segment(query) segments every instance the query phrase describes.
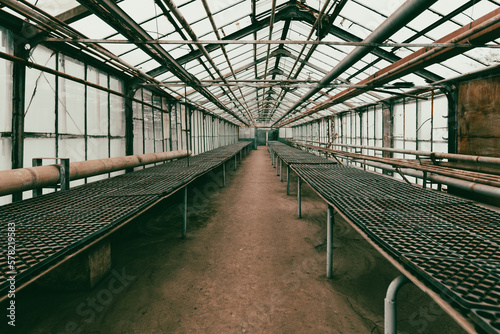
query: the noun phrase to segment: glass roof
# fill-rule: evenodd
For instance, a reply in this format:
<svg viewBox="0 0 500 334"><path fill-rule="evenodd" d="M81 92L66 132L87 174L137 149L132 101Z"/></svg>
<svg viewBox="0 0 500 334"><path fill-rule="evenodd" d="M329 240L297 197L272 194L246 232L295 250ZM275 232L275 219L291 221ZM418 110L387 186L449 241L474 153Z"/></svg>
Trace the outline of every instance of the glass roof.
<svg viewBox="0 0 500 334"><path fill-rule="evenodd" d="M100 56L116 67L120 66L118 58L130 64L131 68L146 73L137 81L149 85L154 84L175 98L184 99L203 110L243 125L272 126L295 125L316 117L375 103L397 94L410 94L417 89L432 88L436 82L496 65L500 62L500 31L487 34L474 48L452 47L448 57L416 66L410 63L412 55L435 42L449 42L450 38L441 39L451 34L458 36L472 29L476 20L499 10L499 0L448 0L428 1L431 5L414 15L409 15L378 47L356 44L368 38L406 4L404 0L382 1L358 0L217 0L125 0L119 1L29 0L19 1L34 11L41 11L66 23L48 33L53 38L72 38L71 44L77 44L75 36L70 36L66 30L68 26L79 35L78 46L84 50L96 45L118 57L112 60L102 50ZM32 18L31 13L7 6L0 9L19 17ZM395 66L402 68L401 75L379 76ZM346 60L350 64L338 74L330 74ZM358 59L352 55L361 49L366 50ZM225 44L216 44L219 39L227 40ZM346 98L347 89L354 92ZM64 43L52 40L46 43Z"/></svg>

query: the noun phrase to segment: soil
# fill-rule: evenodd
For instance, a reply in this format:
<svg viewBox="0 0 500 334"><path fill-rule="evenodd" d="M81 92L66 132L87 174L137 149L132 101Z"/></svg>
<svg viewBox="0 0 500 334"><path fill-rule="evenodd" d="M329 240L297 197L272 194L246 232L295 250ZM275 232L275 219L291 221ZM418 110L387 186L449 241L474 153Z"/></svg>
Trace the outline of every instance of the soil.
<svg viewBox="0 0 500 334"><path fill-rule="evenodd" d="M244 158L237 171L228 168L226 188L222 188L220 171L208 175L189 187L188 236L181 240L181 192L170 197L144 215L129 224L112 237L112 271L92 291L59 291L56 287L51 290L34 285L20 292L16 298L18 309L16 325L17 333L121 333L383 333L383 304L386 288L399 273L337 214L335 218L334 239L334 278L326 279L326 204L307 185L303 184L302 203L302 219L297 219L296 176L291 174L291 194L286 196L286 182L281 182L264 147L260 147ZM460 333L464 332L430 298L413 285L407 284L400 292L398 305L400 333Z"/></svg>

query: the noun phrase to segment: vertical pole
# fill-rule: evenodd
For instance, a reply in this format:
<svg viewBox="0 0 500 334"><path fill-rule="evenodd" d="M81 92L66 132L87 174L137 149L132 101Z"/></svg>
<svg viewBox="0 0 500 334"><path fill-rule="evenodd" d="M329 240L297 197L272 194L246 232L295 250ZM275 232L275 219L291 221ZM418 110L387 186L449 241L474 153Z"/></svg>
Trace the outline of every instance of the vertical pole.
<svg viewBox="0 0 500 334"><path fill-rule="evenodd" d="M226 164L225 161L222 165L223 169L223 187L227 186L226 185Z"/></svg>
<svg viewBox="0 0 500 334"><path fill-rule="evenodd" d="M35 167L42 166L42 159L40 158L33 158L32 161L32 166ZM37 189L33 189L32 194L33 192L33 197L41 196L43 193L42 188L35 188Z"/></svg>
<svg viewBox="0 0 500 334"><path fill-rule="evenodd" d="M442 90L447 97L448 103L448 113L447 117L448 121L448 153L458 153L458 93L458 89L453 86L449 86Z"/></svg>
<svg viewBox="0 0 500 334"><path fill-rule="evenodd" d="M188 195L187 186L184 187L183 206L183 216L182 235L182 239L185 239L187 234L187 210L188 202L187 204Z"/></svg>
<svg viewBox="0 0 500 334"><path fill-rule="evenodd" d="M69 176L70 170L70 159L68 158L64 158L60 159L60 181L61 191L64 191L69 190L70 186L70 174Z"/></svg>
<svg viewBox="0 0 500 334"><path fill-rule="evenodd" d="M289 195L290 183L290 168L287 164L287 195Z"/></svg>
<svg viewBox="0 0 500 334"><path fill-rule="evenodd" d="M279 173L279 167L278 160L279 162L279 158L276 154L276 174L278 177Z"/></svg>
<svg viewBox="0 0 500 334"><path fill-rule="evenodd" d="M190 122L189 109L188 104L184 105L185 116L186 138L186 149L188 153L187 160L187 165L189 168L190 164L189 158L190 142L190 128L188 133L188 122Z"/></svg>
<svg viewBox="0 0 500 334"><path fill-rule="evenodd" d="M23 168L24 162L24 144L25 102L26 65L20 62L13 62L13 70L12 113L12 144L11 153L12 169ZM29 54L25 47L25 43L14 43L14 55L20 58L28 59ZM12 195L12 201L21 201L23 196L23 192L17 192Z"/></svg>
<svg viewBox="0 0 500 334"><path fill-rule="evenodd" d="M236 172L237 168L237 155L235 155L234 158L234 169Z"/></svg>
<svg viewBox="0 0 500 334"><path fill-rule="evenodd" d="M284 173L282 173L283 165L283 160L280 159L280 182L284 181L283 180L282 174Z"/></svg>
<svg viewBox="0 0 500 334"><path fill-rule="evenodd" d="M301 179L299 175L298 177L298 185L297 192L298 210L298 217L299 219L302 218L301 213Z"/></svg>
<svg viewBox="0 0 500 334"><path fill-rule="evenodd" d="M333 266L333 230L334 222L333 207L329 205L328 204L327 217L327 247L326 272L327 278L332 278Z"/></svg>

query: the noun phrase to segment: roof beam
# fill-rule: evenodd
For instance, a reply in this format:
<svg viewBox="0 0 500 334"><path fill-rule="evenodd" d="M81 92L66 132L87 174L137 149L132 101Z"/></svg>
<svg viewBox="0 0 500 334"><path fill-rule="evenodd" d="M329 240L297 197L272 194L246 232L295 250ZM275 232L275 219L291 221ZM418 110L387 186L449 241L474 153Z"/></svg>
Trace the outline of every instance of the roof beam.
<svg viewBox="0 0 500 334"><path fill-rule="evenodd" d="M431 48L427 47L419 50L395 63L392 64L363 80L358 83L358 85L382 85L421 68L455 56L466 50L462 48L442 47ZM446 43L456 43L460 44L471 43L485 43L498 37L500 33L500 7L469 24L468 24L436 41L435 44ZM363 93L363 89L349 88L337 94L321 105L319 105L312 109L281 124L286 125L302 118L320 111L359 95Z"/></svg>
<svg viewBox="0 0 500 334"><path fill-rule="evenodd" d="M369 43L379 43L386 40L425 10L438 0L408 0L400 7L365 39L364 42ZM328 84L373 50L374 47L364 46L357 47L331 70L327 75L320 80L320 84ZM275 122L273 126L280 122L285 117L290 114L302 104L306 100L310 98L317 93L320 89L314 88L307 93L284 115Z"/></svg>
<svg viewBox="0 0 500 334"><path fill-rule="evenodd" d="M210 21L214 32L216 36L220 41L221 37L209 6L207 0L202 0L203 5ZM236 96L232 90L231 91L233 95L242 107L248 114L250 122L253 122L253 117L251 114L246 101L243 96L243 93L240 87L238 87L241 99L243 100L243 104ZM222 46L222 51L231 73L236 81L237 78L230 60L225 46ZM221 76L222 79L226 76Z"/></svg>
<svg viewBox="0 0 500 334"><path fill-rule="evenodd" d="M148 41L153 40L149 34L128 15L112 0L102 0L98 1L92 0L78 0L79 2L105 21L116 30L127 38L134 40L141 40ZM246 125L248 124L239 117L231 110L223 104L208 90L202 87L196 87L198 80L188 72L167 52L159 45L150 44L138 44L138 47L154 59L163 65L180 79L197 89L201 94L220 108L237 119L237 120Z"/></svg>

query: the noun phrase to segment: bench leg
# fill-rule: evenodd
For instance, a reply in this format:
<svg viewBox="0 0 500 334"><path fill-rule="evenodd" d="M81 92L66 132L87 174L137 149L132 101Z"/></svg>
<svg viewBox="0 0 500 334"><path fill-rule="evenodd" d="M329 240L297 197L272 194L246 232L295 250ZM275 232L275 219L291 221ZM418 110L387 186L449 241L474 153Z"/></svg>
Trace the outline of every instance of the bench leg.
<svg viewBox="0 0 500 334"><path fill-rule="evenodd" d="M287 164L287 195L289 195L290 183L290 168Z"/></svg>
<svg viewBox="0 0 500 334"><path fill-rule="evenodd" d="M301 179L299 175L298 180L297 194L298 208L298 217L299 219L302 218L301 213Z"/></svg>
<svg viewBox="0 0 500 334"><path fill-rule="evenodd" d="M327 258L326 262L327 270L327 278L332 278L333 274L333 238L334 216L334 211L332 206L328 205L327 216Z"/></svg>
<svg viewBox="0 0 500 334"><path fill-rule="evenodd" d="M388 288L385 300L384 325L384 334L397 334L397 294L400 288L405 284L409 282L408 278L404 275L400 275L395 279L391 282Z"/></svg>
<svg viewBox="0 0 500 334"><path fill-rule="evenodd" d="M280 182L284 181L283 180L282 175L283 164L283 160L280 160Z"/></svg>
<svg viewBox="0 0 500 334"><path fill-rule="evenodd" d="M234 158L234 169L236 172L237 168L237 155L235 155Z"/></svg>
<svg viewBox="0 0 500 334"><path fill-rule="evenodd" d="M188 195L187 186L184 187L183 210L183 216L182 235L182 239L185 239L187 234L187 216L188 202L187 204Z"/></svg>

